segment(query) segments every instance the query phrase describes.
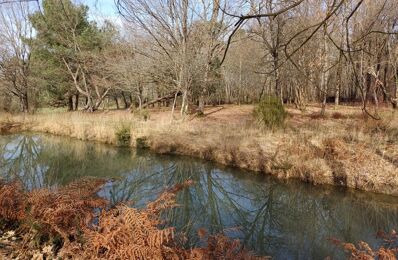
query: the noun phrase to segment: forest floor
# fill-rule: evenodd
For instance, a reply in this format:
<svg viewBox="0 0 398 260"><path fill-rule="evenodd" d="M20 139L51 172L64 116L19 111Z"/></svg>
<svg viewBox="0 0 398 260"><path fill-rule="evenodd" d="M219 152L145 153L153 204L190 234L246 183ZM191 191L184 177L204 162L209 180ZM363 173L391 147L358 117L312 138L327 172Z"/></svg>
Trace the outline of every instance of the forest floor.
<svg viewBox="0 0 398 260"><path fill-rule="evenodd" d="M67 136L84 140L93 140L116 145L126 142L132 147L148 148L158 153L186 155L213 161L223 164L271 174L281 179L296 178L315 184L328 184L394 195L398 196L398 113L389 108L381 108L379 112L383 120L365 119L359 106L328 106L326 116L319 115L320 107L315 105L308 106L304 112L288 106L287 110L289 115L283 128L276 130L266 130L257 125L252 115L253 105L226 105L206 108L204 116L190 116L182 120L179 116L178 110L174 113L175 117L172 121L170 108L154 108L140 113L117 110L101 111L93 113L74 112L38 113L34 115L0 115L0 132L31 131Z"/></svg>

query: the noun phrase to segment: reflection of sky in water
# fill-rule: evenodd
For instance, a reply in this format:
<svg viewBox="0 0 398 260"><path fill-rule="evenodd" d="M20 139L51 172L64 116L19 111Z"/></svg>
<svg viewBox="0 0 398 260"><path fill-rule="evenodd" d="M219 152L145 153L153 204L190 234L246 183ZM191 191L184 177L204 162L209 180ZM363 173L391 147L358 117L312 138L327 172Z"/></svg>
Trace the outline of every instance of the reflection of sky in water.
<svg viewBox="0 0 398 260"><path fill-rule="evenodd" d="M4 179L19 178L27 188L52 187L66 184L84 176L93 176L113 178L113 182L108 182L99 194L115 203L127 201L141 208L149 201L154 199L166 188L189 179L193 180L196 184L178 194L179 207L165 212L164 217L170 224L187 234L187 246L198 244L197 229L203 227L214 233L223 231L230 236L242 239L248 247L259 253L272 255L277 259L315 259L324 258L329 255L338 258L342 256L327 239L331 237L346 241L357 242L361 240L377 243L374 234L380 229L388 230L398 227L398 204L396 198L360 192L354 192L322 186L318 187L294 181L283 183L272 178L235 169L226 168L187 157L165 156L156 155L143 151L134 152L94 143L87 143L59 137L27 135L0 137L0 171Z"/></svg>

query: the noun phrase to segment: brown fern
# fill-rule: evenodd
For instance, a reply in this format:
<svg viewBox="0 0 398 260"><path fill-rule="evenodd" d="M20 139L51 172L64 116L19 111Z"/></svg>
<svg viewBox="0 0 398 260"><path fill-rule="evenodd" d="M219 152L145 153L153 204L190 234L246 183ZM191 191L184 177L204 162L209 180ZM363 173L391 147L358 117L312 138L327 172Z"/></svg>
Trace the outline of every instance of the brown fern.
<svg viewBox="0 0 398 260"><path fill-rule="evenodd" d="M98 226L93 230L87 230L85 235L88 240L85 249L85 258L123 259L164 259L163 254L167 252L167 254L172 254L175 252L171 248L174 235L174 228L169 228L161 229L157 228L158 218L151 215L145 210L140 210L121 205L109 211L102 212Z"/></svg>
<svg viewBox="0 0 398 260"><path fill-rule="evenodd" d="M373 259L386 260L396 260L398 252L398 237L396 232L393 229L390 233L386 233L382 231L377 232L377 237L384 240L384 245L377 249L371 248L365 241L361 241L356 245L349 243L342 242L338 240L334 239L330 239L332 243L343 248L345 252L349 254L349 259L362 260L369 260Z"/></svg>
<svg viewBox="0 0 398 260"><path fill-rule="evenodd" d="M96 194L98 190L105 182L105 180L84 179L66 186L60 189L51 191L46 189L37 190L30 193L28 201L29 208L28 217L33 223L37 223L41 228L40 232L52 235L60 235L66 243L76 240L81 232L90 225L95 216L94 209L106 206L107 202L103 199L99 198Z"/></svg>
<svg viewBox="0 0 398 260"><path fill-rule="evenodd" d="M222 235L207 236L207 232L203 230L198 231L203 239L207 238L207 248L187 250L182 248L175 236L175 229L171 227L164 227L160 216L163 211L178 206L175 199L178 191L192 184L191 180L172 187L161 194L156 201L148 203L145 209L137 209L122 205L117 205L110 209L104 210L108 202L95 195L105 182L105 180L91 179L83 179L59 189L42 189L24 193L19 183L1 184L0 189L0 219L10 221L21 221L21 227L25 229L24 240L6 252L0 249L0 254L4 253L6 258L16 257L21 259L30 258L38 254L49 258L104 259L190 259L194 260L205 259L260 259L253 256L243 248L238 240L231 240ZM52 243L57 236L62 242L57 250L53 249L57 246ZM39 234L41 243L32 245L31 241L36 239ZM94 219L98 220L97 225L93 224ZM103 208L99 213L98 208Z"/></svg>
<svg viewBox="0 0 398 260"><path fill-rule="evenodd" d="M86 245L85 258L127 259L173 259L184 252L177 248L174 240L174 228L171 227L162 229L157 226L161 224L160 215L162 211L172 208L177 206L175 199L176 193L182 189L192 184L190 180L182 184L177 185L162 193L155 201L148 203L146 209L140 210L128 207L124 205L120 205L111 210L102 212L98 226L93 230L87 230L86 237L89 239Z"/></svg>
<svg viewBox="0 0 398 260"><path fill-rule="evenodd" d="M212 235L207 235L207 231L203 229L199 229L198 234L203 241L207 236L207 247L192 250L190 254L187 258L190 259L197 259L208 260L212 259L237 260L252 260L269 259L271 258L262 256L263 257L256 256L251 253L244 248L241 244L239 240L232 240L222 234Z"/></svg>
<svg viewBox="0 0 398 260"><path fill-rule="evenodd" d="M0 182L0 219L6 222L20 221L25 218L26 196L22 189L22 185L17 182L8 183Z"/></svg>

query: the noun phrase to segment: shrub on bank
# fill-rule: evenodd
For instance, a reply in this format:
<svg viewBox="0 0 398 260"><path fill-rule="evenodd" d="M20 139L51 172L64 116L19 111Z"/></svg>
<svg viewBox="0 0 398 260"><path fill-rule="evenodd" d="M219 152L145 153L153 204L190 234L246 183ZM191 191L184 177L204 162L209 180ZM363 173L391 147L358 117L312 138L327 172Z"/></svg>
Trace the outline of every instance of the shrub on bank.
<svg viewBox="0 0 398 260"><path fill-rule="evenodd" d="M254 115L259 124L267 128L274 129L283 126L285 120L287 116L287 112L285 110L281 101L278 97L272 96L267 96L262 99L256 106L254 111Z"/></svg>
<svg viewBox="0 0 398 260"><path fill-rule="evenodd" d="M134 116L141 120L146 121L148 121L150 118L150 114L149 110L145 108L146 109L142 109L134 110L133 112Z"/></svg>
<svg viewBox="0 0 398 260"><path fill-rule="evenodd" d="M115 132L117 143L120 146L127 146L130 144L131 136L131 130L129 125L125 125L123 124L117 128Z"/></svg>

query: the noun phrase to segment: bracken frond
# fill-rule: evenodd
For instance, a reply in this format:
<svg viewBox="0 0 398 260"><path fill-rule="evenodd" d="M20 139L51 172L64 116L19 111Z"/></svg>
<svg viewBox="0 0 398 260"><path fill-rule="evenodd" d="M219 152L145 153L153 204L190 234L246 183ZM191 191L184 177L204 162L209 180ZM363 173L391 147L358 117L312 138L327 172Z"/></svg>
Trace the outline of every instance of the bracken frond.
<svg viewBox="0 0 398 260"><path fill-rule="evenodd" d="M243 248L238 240L231 240L223 235L207 236L206 230L200 230L201 238L207 237L207 247L198 249L183 249L177 241L174 227L163 227L165 223L161 219L161 213L165 210L178 206L175 199L178 191L192 184L191 180L172 187L161 194L155 201L148 203L146 208L142 209L132 208L122 204L106 209L107 201L97 196L98 191L106 181L95 179L84 179L58 189L42 189L24 193L19 183L1 184L0 189L0 216L2 220L13 221L20 220L26 231L25 238L18 249L16 245L14 252L17 258L31 258L38 253L38 248L53 248L53 250L43 250L43 255L49 258L76 259L187 259L195 260L218 259L265 259L255 257ZM40 235L39 245L34 246L30 242ZM53 242L61 239L59 243ZM4 252L0 248L0 254Z"/></svg>
<svg viewBox="0 0 398 260"><path fill-rule="evenodd" d="M16 182L6 183L0 182L0 219L7 221L5 222L19 221L23 220L26 216L25 212L26 202L26 194L23 192L21 183Z"/></svg>
<svg viewBox="0 0 398 260"><path fill-rule="evenodd" d="M383 239L386 244L377 249L372 249L369 244L361 240L356 247L353 243L345 243L331 238L332 243L343 248L345 252L347 252L349 256L349 259L358 260L371 260L375 259L384 260L396 260L398 252L398 238L394 229L388 234L382 231L377 232L377 237Z"/></svg>

